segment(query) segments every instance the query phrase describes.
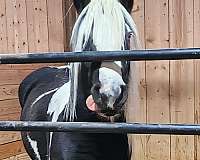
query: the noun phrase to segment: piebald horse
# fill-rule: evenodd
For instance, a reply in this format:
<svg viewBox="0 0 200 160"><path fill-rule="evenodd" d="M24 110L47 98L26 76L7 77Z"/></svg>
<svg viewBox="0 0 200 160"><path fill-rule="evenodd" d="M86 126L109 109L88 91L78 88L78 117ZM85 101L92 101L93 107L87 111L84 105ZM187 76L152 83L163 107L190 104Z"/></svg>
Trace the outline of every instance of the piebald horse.
<svg viewBox="0 0 200 160"><path fill-rule="evenodd" d="M126 61L114 61L112 62L92 62L72 63L68 65L59 67L44 67L33 72L23 80L19 88L19 100L22 108L21 117L21 121L39 121L62 122L125 122L125 103L127 99L127 94L130 64ZM101 51L124 50L129 50L131 45L133 50L139 46L138 36L135 24L129 13L132 10L133 0L73 0L79 15L72 32L71 43L73 52L86 51ZM22 132L22 137L24 145L30 157L34 160L130 160L130 152L128 144L128 139L126 134L97 134L53 132Z"/></svg>

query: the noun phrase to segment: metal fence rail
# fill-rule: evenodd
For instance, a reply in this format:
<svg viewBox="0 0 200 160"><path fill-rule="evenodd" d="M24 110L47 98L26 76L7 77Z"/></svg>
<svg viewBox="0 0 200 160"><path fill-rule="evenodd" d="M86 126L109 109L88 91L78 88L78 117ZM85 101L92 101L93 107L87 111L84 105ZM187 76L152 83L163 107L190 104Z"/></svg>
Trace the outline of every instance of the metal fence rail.
<svg viewBox="0 0 200 160"><path fill-rule="evenodd" d="M140 134L162 134L183 135L200 135L200 125L172 124L153 124L131 123L97 123L89 122L91 123L83 122L37 122L9 121L0 121L0 130L3 131L32 131L53 132L68 132L89 133L119 133Z"/></svg>
<svg viewBox="0 0 200 160"><path fill-rule="evenodd" d="M10 54L0 54L0 64L18 64L39 63L50 63L71 62L75 62L92 61L113 60L125 60L132 61L153 60L170 60L191 59L200 59L200 48L188 48L186 49L169 49L147 50L136 50L128 51L130 50L124 51L96 51L74 52L69 52L37 53L32 53L26 54L28 53Z"/></svg>
<svg viewBox="0 0 200 160"><path fill-rule="evenodd" d="M50 63L73 62L96 61L111 60L109 61L118 60L138 61L147 60L172 60L195 59L200 59L200 48L187 48L183 49L169 49L147 50L119 51L103 51L99 52L95 51L75 52L65 52L43 53L37 53L5 54L0 54L0 64L18 64L41 63ZM0 131L32 131L55 132L66 132L99 133L118 133L141 134L161 134L184 135L200 135L200 125L178 124L152 124L130 123L105 123L69 122L38 122L12 121L0 121Z"/></svg>

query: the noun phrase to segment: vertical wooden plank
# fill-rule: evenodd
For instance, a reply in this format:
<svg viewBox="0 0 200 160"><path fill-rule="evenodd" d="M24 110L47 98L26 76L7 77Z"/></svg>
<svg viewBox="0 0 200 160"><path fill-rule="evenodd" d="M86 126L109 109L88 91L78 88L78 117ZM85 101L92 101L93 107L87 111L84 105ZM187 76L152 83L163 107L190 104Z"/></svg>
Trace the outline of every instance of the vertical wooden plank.
<svg viewBox="0 0 200 160"><path fill-rule="evenodd" d="M200 60L195 60L194 62L195 66L194 70L195 78L195 84L194 90L195 88L195 112L195 123L198 124L200 123L200 88ZM200 47L200 37L199 39L200 31L200 1L198 0L194 0L194 47ZM195 151L194 156L195 156L194 158L195 160L200 159L200 155L199 151L200 147L200 136L195 136L195 142L194 140L195 146L194 146Z"/></svg>
<svg viewBox="0 0 200 160"><path fill-rule="evenodd" d="M150 123L167 123L170 121L169 116L169 61L154 61L152 62L147 62L146 71L147 93L147 121ZM169 34L168 23L168 0L145 0L145 26L146 48L169 48L169 37L168 32ZM147 148L147 159L150 160L170 160L170 136L149 135L146 142Z"/></svg>
<svg viewBox="0 0 200 160"><path fill-rule="evenodd" d="M8 52L28 52L27 32L27 28L26 13L26 5L25 0L7 0L6 3L6 10L7 24L8 42Z"/></svg>
<svg viewBox="0 0 200 160"><path fill-rule="evenodd" d="M64 18L63 7L63 0L47 0L48 12L48 20L49 38L49 51L64 51L65 46L64 43L65 42L64 37L65 32L64 31L64 26L63 22Z"/></svg>
<svg viewBox="0 0 200 160"><path fill-rule="evenodd" d="M194 123L194 65L192 60L188 60L186 61L174 61L170 62L170 98L171 120L172 123ZM193 0L170 0L170 42L170 47L176 48L177 47L193 47ZM192 160L194 159L194 136L171 136L171 159Z"/></svg>
<svg viewBox="0 0 200 160"><path fill-rule="evenodd" d="M6 33L7 35L6 22L6 4L5 0L0 0L0 53L6 53L7 51L7 37Z"/></svg>
<svg viewBox="0 0 200 160"><path fill-rule="evenodd" d="M48 51L48 35L47 16L47 5L46 0L28 0L26 1L27 7L27 14L28 32L28 38L29 52L46 51Z"/></svg>
<svg viewBox="0 0 200 160"><path fill-rule="evenodd" d="M128 110L128 121L133 122L138 122L145 123L146 121L146 87L145 66L145 62L132 62L131 65L131 73L129 89L129 97L128 101L129 105ZM136 23L138 30L141 42L141 46L145 47L144 32L144 0L135 0L134 3L132 14L133 18ZM135 160L145 160L146 158L146 136L144 135L131 135L132 145L132 159ZM139 91L139 94L135 93L135 92Z"/></svg>
<svg viewBox="0 0 200 160"><path fill-rule="evenodd" d="M73 27L76 20L76 12L75 8L73 4L73 0L70 0L65 2L65 7L64 18L66 25L65 24L66 28L66 50L69 51L71 50L70 45L70 40Z"/></svg>

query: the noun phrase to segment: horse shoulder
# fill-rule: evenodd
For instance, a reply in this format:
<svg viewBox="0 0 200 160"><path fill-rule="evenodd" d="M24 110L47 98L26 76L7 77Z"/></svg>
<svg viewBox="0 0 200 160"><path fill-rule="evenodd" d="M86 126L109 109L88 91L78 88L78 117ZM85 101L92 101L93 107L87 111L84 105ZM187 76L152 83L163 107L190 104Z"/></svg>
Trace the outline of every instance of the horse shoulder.
<svg viewBox="0 0 200 160"><path fill-rule="evenodd" d="M29 74L21 83L19 87L18 96L19 94L19 99L22 109L28 97L28 96L32 95L33 97L33 99L38 97L43 94L50 91L62 86L65 83L69 81L69 70L68 68L63 66L64 67L44 67L36 70Z"/></svg>

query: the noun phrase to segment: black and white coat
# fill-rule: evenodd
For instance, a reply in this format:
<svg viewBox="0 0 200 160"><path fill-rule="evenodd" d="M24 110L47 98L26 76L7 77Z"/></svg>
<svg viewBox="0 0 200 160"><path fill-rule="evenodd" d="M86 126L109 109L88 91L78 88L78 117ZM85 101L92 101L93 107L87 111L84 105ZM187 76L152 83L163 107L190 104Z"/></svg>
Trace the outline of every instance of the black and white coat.
<svg viewBox="0 0 200 160"><path fill-rule="evenodd" d="M59 67L45 67L35 71L26 77L22 82L19 89L19 100L22 107L21 120L26 121L47 121L56 122L60 121L65 122L69 121L80 122L107 122L111 121L120 122L125 122L124 111L124 104L127 98L127 88L130 64L127 62L113 62L109 67L103 62L85 62L83 63L75 63ZM107 160L113 159L118 160L130 160L130 154L127 135L123 134L92 134L70 133L26 132L22 132L22 137L26 150L32 159L37 160ZM74 51L95 50L122 50L129 49L129 44L130 36L132 36L135 49L138 44L137 33L134 22L123 6L116 0L92 0L81 13L75 25L72 35L71 43ZM86 104L86 98L92 94L96 104L101 108L97 112L89 110ZM109 8L116 14L113 18L108 11L107 14L108 20L104 21L105 15L100 16ZM118 21L115 23L110 23L109 20ZM110 37L104 38L107 34L115 37ZM110 26L110 32L108 28L102 29ZM116 24L119 29L115 29ZM121 34L119 36L114 34Z"/></svg>

